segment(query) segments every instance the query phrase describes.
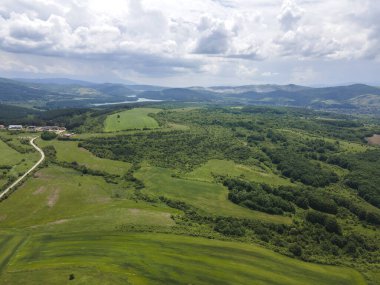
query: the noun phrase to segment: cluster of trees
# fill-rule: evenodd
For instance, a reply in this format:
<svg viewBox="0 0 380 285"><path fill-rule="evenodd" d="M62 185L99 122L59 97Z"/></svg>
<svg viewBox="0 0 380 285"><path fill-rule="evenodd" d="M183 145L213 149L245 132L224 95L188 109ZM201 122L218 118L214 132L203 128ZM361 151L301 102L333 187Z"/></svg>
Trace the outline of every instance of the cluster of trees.
<svg viewBox="0 0 380 285"><path fill-rule="evenodd" d="M364 199L370 203L380 209L380 150L376 150L368 151L364 153L357 154L350 159L353 159L350 173L346 176L346 184L350 187L357 190L358 194Z"/></svg>
<svg viewBox="0 0 380 285"><path fill-rule="evenodd" d="M263 150L271 159L273 163L277 165L277 168L281 171L283 175L290 178L295 181L298 181L310 186L319 187L324 187L332 183L335 183L339 181L339 178L337 174L329 170L322 168L319 164L311 162L310 160L301 155L294 152L289 149L282 148L274 149L264 147Z"/></svg>
<svg viewBox="0 0 380 285"><path fill-rule="evenodd" d="M139 165L135 164L127 171L127 172L123 177L125 181L127 181L132 182L134 187L136 190L140 190L144 188L145 188L144 182L134 176L134 172L138 170L140 167Z"/></svg>
<svg viewBox="0 0 380 285"><path fill-rule="evenodd" d="M254 210L265 212L270 214L274 214L281 215L285 212L290 212L294 213L295 211L293 204L285 200L280 197L274 195L265 190L265 188L258 184L244 181L239 179L225 179L223 183L229 190L228 199L234 203Z"/></svg>
<svg viewBox="0 0 380 285"><path fill-rule="evenodd" d="M343 168L350 170L349 174L345 178L346 185L356 190L361 197L378 208L380 208L380 149L375 149L373 150L368 150L362 153L337 155L330 157L327 161L328 163L337 165Z"/></svg>
<svg viewBox="0 0 380 285"><path fill-rule="evenodd" d="M338 214L338 203L326 192L318 190L311 187L306 187L302 188L294 186L285 186L273 187L269 185L255 183L233 178L224 178L223 183L229 190L228 198L233 202L251 209L273 214L282 214L285 212L295 213L295 205L306 210L310 208L322 212L334 215Z"/></svg>
<svg viewBox="0 0 380 285"><path fill-rule="evenodd" d="M160 197L160 200L169 206L183 211L185 215L176 217L183 224L189 225L194 224L201 224L210 226L216 232L229 237L256 237L270 246L278 249L283 252L287 251L305 260L309 260L314 256L320 256L322 255L340 258L342 256L354 257L375 255L379 248L376 240L369 239L357 234L349 234L343 235L339 225L334 217L315 211L308 211L304 222L289 225L268 223L256 220L242 219L233 217L213 216L208 216L204 214L200 214L199 210L181 201Z"/></svg>
<svg viewBox="0 0 380 285"><path fill-rule="evenodd" d="M287 142L287 137L282 134L278 132L276 132L271 129L267 132L267 138L271 140L272 143L285 142Z"/></svg>
<svg viewBox="0 0 380 285"><path fill-rule="evenodd" d="M306 157L310 157L312 159L317 159L323 161L325 161L327 158L326 154L330 154L338 151L339 149L339 142L333 143L321 139L317 139L313 140L306 140L303 146L297 150L303 153L310 154Z"/></svg>
<svg viewBox="0 0 380 285"><path fill-rule="evenodd" d="M141 133L124 136L96 138L90 139L80 143L80 147L84 147L99 157L122 160L134 163L138 163L145 160L156 166L186 170L190 170L204 163L210 159L216 158L225 159L225 158L240 162L244 162L257 156L250 147L242 145L233 137L225 133L219 133L212 130L195 130L193 131L181 131Z"/></svg>
<svg viewBox="0 0 380 285"><path fill-rule="evenodd" d="M52 162L56 160L56 156L57 152L54 146L50 145L42 147L42 149L45 154L45 156L47 161L52 161Z"/></svg>
<svg viewBox="0 0 380 285"><path fill-rule="evenodd" d="M23 143L24 140L22 140L21 139L20 144L15 143L12 138L8 138L0 136L0 140L1 140L11 148L18 152L23 154L27 153L34 152L34 150L29 144L29 140L27 144ZM23 145L20 145L21 144Z"/></svg>
<svg viewBox="0 0 380 285"><path fill-rule="evenodd" d="M57 138L58 135L54 132L51 132L45 131L41 133L41 139L45 140L46 141L52 140L56 138Z"/></svg>
<svg viewBox="0 0 380 285"><path fill-rule="evenodd" d="M319 224L325 227L325 228L328 232L335 233L339 235L342 233L342 230L336 219L337 218L315 211L308 211L306 215L306 221L307 221L313 224Z"/></svg>

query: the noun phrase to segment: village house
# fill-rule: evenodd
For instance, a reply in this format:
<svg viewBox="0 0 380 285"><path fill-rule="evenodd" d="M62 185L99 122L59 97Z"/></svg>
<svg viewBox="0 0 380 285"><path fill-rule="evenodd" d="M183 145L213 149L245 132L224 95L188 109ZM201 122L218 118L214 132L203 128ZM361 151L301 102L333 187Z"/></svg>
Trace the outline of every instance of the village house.
<svg viewBox="0 0 380 285"><path fill-rule="evenodd" d="M5 128L5 126L4 125L0 125L0 130L4 130Z"/></svg>
<svg viewBox="0 0 380 285"><path fill-rule="evenodd" d="M36 130L39 131L46 131L55 132L64 131L67 129L63 127L53 126L44 126L42 127L37 127Z"/></svg>
<svg viewBox="0 0 380 285"><path fill-rule="evenodd" d="M73 133L65 133L67 134L63 134L62 137L66 138L70 138L75 134Z"/></svg>
<svg viewBox="0 0 380 285"><path fill-rule="evenodd" d="M37 127L35 126L28 126L27 125L26 130L30 132L35 132Z"/></svg>
<svg viewBox="0 0 380 285"><path fill-rule="evenodd" d="M23 126L21 125L9 125L8 128L8 130L13 131L18 131L23 129Z"/></svg>

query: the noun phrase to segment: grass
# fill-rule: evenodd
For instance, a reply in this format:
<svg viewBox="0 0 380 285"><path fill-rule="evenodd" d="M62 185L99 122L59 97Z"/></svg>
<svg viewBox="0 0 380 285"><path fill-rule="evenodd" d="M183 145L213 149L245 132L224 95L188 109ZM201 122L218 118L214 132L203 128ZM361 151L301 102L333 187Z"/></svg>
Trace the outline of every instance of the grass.
<svg viewBox="0 0 380 285"><path fill-rule="evenodd" d="M219 184L201 181L171 177L172 172L167 169L147 166L143 166L136 174L136 177L142 180L146 187L142 192L158 196L163 195L170 198L180 200L190 204L210 214L259 219L265 221L279 223L290 223L291 219L287 217L283 216L270 215L265 213L250 210L246 208L237 205L229 201L227 197L228 189Z"/></svg>
<svg viewBox="0 0 380 285"><path fill-rule="evenodd" d="M110 115L106 118L105 122L104 131L107 132L114 132L126 130L131 129L142 129L147 128L151 129L160 127L156 120L149 116L147 116L151 113L158 113L161 109L149 108L135 108L137 109L128 110Z"/></svg>
<svg viewBox="0 0 380 285"><path fill-rule="evenodd" d="M156 225L166 227L175 224L169 215L177 212L170 208L163 208L155 207L145 202L113 198L115 191L128 192L123 185L106 183L103 178L86 175L84 176L73 170L55 166L51 166L40 171L26 182L6 200L1 203L0 212L0 230L21 229L25 232L44 231L76 231L115 230L116 226L127 224Z"/></svg>
<svg viewBox="0 0 380 285"><path fill-rule="evenodd" d="M18 163L16 162L20 162L24 157L22 154L9 147L9 146L2 141L0 139L0 149L1 157L0 164L3 165L13 165Z"/></svg>
<svg viewBox="0 0 380 285"><path fill-rule="evenodd" d="M22 154L11 148L0 139L0 166L6 166L4 165L12 166L12 169L7 173L7 177L11 175L16 177L26 172L30 168L38 161L39 155L35 152ZM3 179L0 179L0 187L6 184L8 178L4 177Z"/></svg>
<svg viewBox="0 0 380 285"><path fill-rule="evenodd" d="M0 284L66 284L70 274L74 274L75 279L68 284L227 284L256 284L260 285L283 284L346 284L366 284L362 276L356 271L352 269L306 263L279 255L261 247L234 242L225 242L198 238L160 234L143 234L137 233L100 235L96 233L90 233L39 235L33 235L27 241L17 252L10 261L5 273L0 278Z"/></svg>
<svg viewBox="0 0 380 285"><path fill-rule="evenodd" d="M210 160L205 164L191 172L184 175L185 178L210 182L214 181L213 175L219 175L235 177L240 177L250 181L253 181L259 183L263 183L275 186L284 185L292 185L289 179L282 178L277 175L268 172L258 167L254 166L248 166L236 164L235 162L226 160L218 160L214 159Z"/></svg>
<svg viewBox="0 0 380 285"><path fill-rule="evenodd" d="M79 164L84 165L91 169L102 171L112 174L121 175L125 174L130 168L132 164L125 162L112 160L99 158L95 156L91 153L85 149L78 147L78 142L64 141L58 141L56 140L47 142L42 140L39 140L37 145L42 146L53 145L57 152L57 158L59 161L68 162L70 163L75 161Z"/></svg>

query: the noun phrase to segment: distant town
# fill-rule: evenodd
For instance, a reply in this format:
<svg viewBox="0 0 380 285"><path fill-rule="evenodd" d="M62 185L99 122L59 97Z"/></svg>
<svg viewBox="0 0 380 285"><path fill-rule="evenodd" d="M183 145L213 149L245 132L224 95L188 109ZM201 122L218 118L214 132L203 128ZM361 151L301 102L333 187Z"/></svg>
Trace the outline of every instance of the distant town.
<svg viewBox="0 0 380 285"><path fill-rule="evenodd" d="M70 137L74 134L70 133L63 133L67 130L66 129L65 127L53 126L33 126L13 125L4 126L6 125L0 125L0 130L16 131L33 132L53 132L64 137Z"/></svg>

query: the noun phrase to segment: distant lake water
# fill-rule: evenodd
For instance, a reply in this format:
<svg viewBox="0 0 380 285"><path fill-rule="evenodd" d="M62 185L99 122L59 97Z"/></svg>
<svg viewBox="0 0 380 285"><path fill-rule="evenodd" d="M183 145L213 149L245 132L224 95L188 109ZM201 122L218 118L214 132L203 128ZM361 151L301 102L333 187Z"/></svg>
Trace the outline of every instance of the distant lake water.
<svg viewBox="0 0 380 285"><path fill-rule="evenodd" d="M126 104L130 104L142 102L161 102L164 100L158 100L143 98L139 98L135 101L129 101L115 102L105 103L101 103L91 104L94 106L102 106L111 105ZM132 97L131 95L130 97Z"/></svg>

